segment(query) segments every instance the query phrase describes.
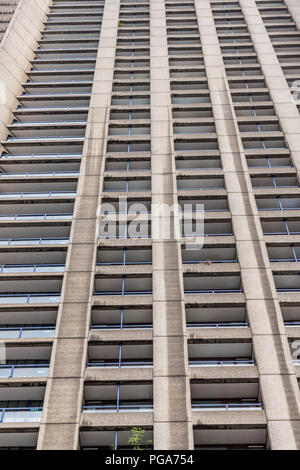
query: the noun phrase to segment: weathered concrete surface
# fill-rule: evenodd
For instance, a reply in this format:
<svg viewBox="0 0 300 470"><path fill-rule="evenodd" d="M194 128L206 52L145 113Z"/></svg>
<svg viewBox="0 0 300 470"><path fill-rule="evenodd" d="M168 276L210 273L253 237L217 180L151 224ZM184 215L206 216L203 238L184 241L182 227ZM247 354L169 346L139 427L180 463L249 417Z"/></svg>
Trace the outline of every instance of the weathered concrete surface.
<svg viewBox="0 0 300 470"><path fill-rule="evenodd" d="M106 142L112 86L119 7L119 1L106 0L104 11L89 112L78 185L78 195L76 199L65 272L57 322L57 337L54 342L50 371L50 379L48 380L41 426L38 442L38 449L77 449L79 444L79 429L81 418L83 388L87 357L87 350L94 285L94 276L98 235L97 211L100 201L106 150Z"/></svg>
<svg viewBox="0 0 300 470"><path fill-rule="evenodd" d="M154 449L193 449L193 438L190 399L189 372L185 323L183 283L181 268L180 244L174 237L174 225L178 221L172 217L170 223L172 234L170 239L153 241L153 357L154 365L153 369L154 423ZM152 192L152 204L165 204L171 206L177 201L176 173L174 151L172 144L172 123L167 40L166 25L165 5L163 0L153 0L150 4L150 22L151 26L150 45L151 100ZM152 214L152 234L159 230L159 225L163 219L167 220L167 215L162 214L161 219Z"/></svg>

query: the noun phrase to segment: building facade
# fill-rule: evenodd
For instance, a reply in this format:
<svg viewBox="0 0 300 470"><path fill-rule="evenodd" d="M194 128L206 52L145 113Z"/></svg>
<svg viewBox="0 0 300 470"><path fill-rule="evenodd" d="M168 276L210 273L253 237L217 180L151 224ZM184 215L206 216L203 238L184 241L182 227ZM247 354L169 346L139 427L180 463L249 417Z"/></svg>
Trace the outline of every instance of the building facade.
<svg viewBox="0 0 300 470"><path fill-rule="evenodd" d="M0 132L1 136L0 185L0 449L129 449L133 427L141 428L141 447L148 449L300 449L300 249L300 0L0 0ZM184 223L186 213L191 221L189 230Z"/></svg>
<svg viewBox="0 0 300 470"><path fill-rule="evenodd" d="M19 0L3 0L0 5L0 40L1 40L5 32L14 12L18 3L19 3Z"/></svg>

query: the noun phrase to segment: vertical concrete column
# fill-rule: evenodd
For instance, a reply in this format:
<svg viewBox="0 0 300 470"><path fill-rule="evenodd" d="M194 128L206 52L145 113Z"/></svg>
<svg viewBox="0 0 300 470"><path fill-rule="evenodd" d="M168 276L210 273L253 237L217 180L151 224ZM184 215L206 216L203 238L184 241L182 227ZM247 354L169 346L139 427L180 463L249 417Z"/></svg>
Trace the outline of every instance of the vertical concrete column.
<svg viewBox="0 0 300 470"><path fill-rule="evenodd" d="M299 31L300 31L300 5L298 0L285 0L285 2L284 2L288 8L296 24Z"/></svg>
<svg viewBox="0 0 300 470"><path fill-rule="evenodd" d="M102 190L112 86L119 12L119 0L106 0L105 5L91 99L75 206L60 304L49 374L46 390L43 413L38 442L38 449L77 449L79 440L79 427L83 395L84 378L86 366L89 329L94 286L94 278L98 233L98 213Z"/></svg>
<svg viewBox="0 0 300 470"><path fill-rule="evenodd" d="M174 215L168 215L168 209L177 203L177 194L175 160L172 150L172 120L169 79L169 71L165 7L164 0L152 0L150 4L150 13L151 95L152 197L152 234L158 233L160 226L170 224L170 236L163 239L153 239L153 355L154 365L153 369L154 379L154 449L193 449L193 433L192 426L187 342L185 326L185 310L180 245L174 234L175 226L178 222ZM160 212L161 217L158 216L157 207Z"/></svg>
<svg viewBox="0 0 300 470"><path fill-rule="evenodd" d="M261 227L244 152L239 133L219 43L209 0L195 1L208 82L213 109L224 175L240 267L242 283L250 326L253 337L253 346L260 377L260 387L268 424L268 433L272 449L299 448L299 394L297 382L285 332L276 291Z"/></svg>
<svg viewBox="0 0 300 470"><path fill-rule="evenodd" d="M6 126L11 123L12 117L11 111L19 105L16 97L22 93L22 85L26 80L26 73L30 68L30 61L34 56L34 52L38 46L37 41L40 38L48 7L52 2L52 0L20 0L0 44L0 140L5 140L8 133Z"/></svg>
<svg viewBox="0 0 300 470"><path fill-rule="evenodd" d="M299 137L300 127L300 115L291 91L287 82L273 46L260 14L255 2L255 0L241 0L240 3L258 58L272 100L283 131L290 151L292 160L297 170L298 176L300 179L300 141ZM299 3L296 11L300 12Z"/></svg>
<svg viewBox="0 0 300 470"><path fill-rule="evenodd" d="M278 321L279 328L277 343L277 353L280 357L278 373L281 373L281 379L272 372L276 371L269 358L269 368L266 361L261 377L262 397L270 395L273 400L266 409L269 430L270 444L273 449L300 449L300 399L297 381L286 336L282 326L282 316ZM263 74L277 115L290 151L292 160L299 176L300 164L300 145L299 141L300 123L300 116L272 44L258 9L254 0L239 0ZM260 351L266 351L264 344L260 341Z"/></svg>

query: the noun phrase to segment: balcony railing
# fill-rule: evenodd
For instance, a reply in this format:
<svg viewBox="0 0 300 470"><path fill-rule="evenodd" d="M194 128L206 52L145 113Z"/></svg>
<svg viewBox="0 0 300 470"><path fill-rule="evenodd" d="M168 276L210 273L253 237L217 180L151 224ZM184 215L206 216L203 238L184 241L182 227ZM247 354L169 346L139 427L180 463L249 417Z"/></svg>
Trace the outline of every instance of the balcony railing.
<svg viewBox="0 0 300 470"><path fill-rule="evenodd" d="M295 210L300 210L300 206L296 206L296 204L299 204L299 200L297 199L296 198L295 202L295 206L290 207L285 204L287 204L286 202L281 200L280 196L277 197L277 198L273 200L274 204L276 203L279 205L276 207L262 207L257 209L260 211L271 211L276 210L276 211Z"/></svg>
<svg viewBox="0 0 300 470"><path fill-rule="evenodd" d="M130 261L124 260L126 261L107 262L97 262L96 265L99 266L108 266L112 265L117 266L138 265L151 265L152 263L152 261Z"/></svg>
<svg viewBox="0 0 300 470"><path fill-rule="evenodd" d="M0 273L25 272L35 273L36 272L63 272L65 268L65 264L36 264L34 265L0 265Z"/></svg>
<svg viewBox="0 0 300 470"><path fill-rule="evenodd" d="M220 293L241 293L244 291L241 289L203 289L191 290L185 289L184 293L187 294L207 293L211 294Z"/></svg>
<svg viewBox="0 0 300 470"><path fill-rule="evenodd" d="M31 143L52 142L75 142L79 143L84 142L84 137L72 136L61 136L53 137L43 136L41 137L8 137L6 143L18 143L22 144L23 142L26 143L33 142ZM76 95L91 95L88 93L77 93L73 92L71 93L67 93L61 94L55 93L55 96ZM54 96L54 94L50 95L39 95L39 97L43 97ZM24 96L30 96L35 97L38 95L26 95Z"/></svg>
<svg viewBox="0 0 300 470"><path fill-rule="evenodd" d="M149 216L152 212L150 208L148 209L150 210L130 210L130 208L122 210L118 210L118 208L116 208L116 210L105 209L105 208L101 210L101 215L120 214L134 215L143 214L149 214ZM126 230L123 231L125 232L124 234L126 237ZM120 230L118 231L121 231L121 227Z"/></svg>
<svg viewBox="0 0 300 470"><path fill-rule="evenodd" d="M285 207L281 206L283 207L279 207L263 208L258 208L258 211L277 211L294 210L300 210L300 207Z"/></svg>
<svg viewBox="0 0 300 470"><path fill-rule="evenodd" d="M26 422L30 423L31 422L40 422L42 414L42 407L37 407L35 408L0 408L0 423Z"/></svg>
<svg viewBox="0 0 300 470"><path fill-rule="evenodd" d="M216 170L214 169L220 170L221 168L220 166L208 167L201 166L197 167L181 167L177 166L176 169L177 170L185 171L188 170L196 170L194 171L201 170ZM221 189L223 188L219 188L217 189Z"/></svg>
<svg viewBox="0 0 300 470"><path fill-rule="evenodd" d="M199 233L183 233L182 235L183 239L185 237L187 238L192 237L196 237L194 236L200 237L205 236L203 237L220 236L233 236L233 232L226 232L222 233L203 233L205 234Z"/></svg>
<svg viewBox="0 0 300 470"><path fill-rule="evenodd" d="M60 293L33 293L23 294L0 294L0 304L9 304L20 303L24 304L31 303L39 303L56 302L60 302Z"/></svg>
<svg viewBox="0 0 300 470"><path fill-rule="evenodd" d="M259 410L263 409L263 407L262 403L240 403L218 404L214 403L210 404L209 403L205 404L200 404L192 403L192 409L194 410L207 411L215 411L219 410L223 411L244 410Z"/></svg>
<svg viewBox="0 0 300 470"><path fill-rule="evenodd" d="M10 246L17 245L29 245L36 244L40 245L49 244L68 244L69 242L69 238L66 238L62 237L60 238L22 238L4 239L0 239L0 245Z"/></svg>
<svg viewBox="0 0 300 470"><path fill-rule="evenodd" d="M95 290L94 295L100 295L98 296L105 295L118 295L122 296L129 295L147 295L152 294L152 290L148 290L134 291L122 289L121 290L111 291L96 291Z"/></svg>
<svg viewBox="0 0 300 470"><path fill-rule="evenodd" d="M184 212L187 213L193 213L210 212L229 212L229 208L226 207L222 208L214 208L210 209L205 207L205 205L204 204L203 210L191 209L184 208Z"/></svg>
<svg viewBox="0 0 300 470"><path fill-rule="evenodd" d="M204 187L206 186L200 187L202 186L196 187L190 187L186 186L188 187L182 187L178 188L178 191L182 191L197 190L222 190L226 189L225 186L213 187Z"/></svg>
<svg viewBox="0 0 300 470"><path fill-rule="evenodd" d="M3 178L28 177L32 177L39 176L37 177L46 176L78 176L80 172L76 171L54 171L50 172L22 172L4 173L0 173L0 177Z"/></svg>
<svg viewBox="0 0 300 470"><path fill-rule="evenodd" d="M3 153L1 156L1 159L11 159L22 158L26 159L37 158L49 159L54 158L64 158L69 157L69 158L73 157L78 158L82 156L82 152L74 153L75 152L69 153L56 153L58 152L50 154L33 154L35 153L29 154L7 154ZM52 107L54 108L44 107L42 108L37 108L42 111L43 111L51 109L56 111L59 108ZM63 109L70 109L70 107L66 107Z"/></svg>
<svg viewBox="0 0 300 470"><path fill-rule="evenodd" d="M117 330L128 329L150 329L153 327L152 323L135 323L122 324L122 326L119 322L118 324L103 324L93 325L91 326L91 330L114 329L114 330L119 329ZM1 334L0 332L0 336L1 338Z"/></svg>
<svg viewBox="0 0 300 470"><path fill-rule="evenodd" d="M148 168L142 168L134 169L127 167L128 168L112 169L105 169L106 174L107 173L114 172L148 172L152 171Z"/></svg>
<svg viewBox="0 0 300 470"><path fill-rule="evenodd" d="M124 360L126 361L107 362L103 362L95 363L97 362L88 363L87 366L89 368L99 369L104 368L120 368L122 367L126 368L135 367L153 367L153 363L152 360L140 361L128 361Z"/></svg>
<svg viewBox="0 0 300 470"><path fill-rule="evenodd" d="M4 193L0 193L0 198L19 198L24 199L22 198L52 197L58 197L60 196L64 198L72 196L73 197L77 196L76 195L76 191L44 191L46 192L41 191L39 192L24 192Z"/></svg>
<svg viewBox="0 0 300 470"><path fill-rule="evenodd" d="M34 127L37 125L48 125L51 127L58 124L61 125L78 124L85 124L88 122L85 120L75 120L69 119L71 120L60 119L62 120L54 121L46 121L42 120L36 121L31 121L27 123L21 122L13 122L12 126L15 127L21 127L25 125L25 127L29 126L30 127ZM26 85L37 85L46 86L50 84L56 84L60 85L64 83L60 81L55 81L51 80L53 81L41 82L27 82ZM78 83L75 81L70 80L65 84ZM84 83L82 82L77 82L80 83Z"/></svg>
<svg viewBox="0 0 300 470"><path fill-rule="evenodd" d="M236 263L239 261L236 259L224 259L220 260L216 259L209 259L209 264L210 263ZM207 263L208 261L208 260L183 260L182 263L185 264L190 264Z"/></svg>
<svg viewBox="0 0 300 470"><path fill-rule="evenodd" d="M117 189L103 189L104 194L106 192L142 192L144 192L151 191L151 187L141 188L135 188L121 187Z"/></svg>
<svg viewBox="0 0 300 470"><path fill-rule="evenodd" d="M255 361L253 360L220 360L222 361L216 360L196 360L190 359L189 361L189 365L192 366L199 366L203 367L204 366L210 366L208 367L215 366L251 366L255 365Z"/></svg>
<svg viewBox="0 0 300 470"><path fill-rule="evenodd" d="M299 188L299 185L297 184L283 185L279 185L274 182L273 185L256 185L252 187L255 189L271 189L292 188Z"/></svg>
<svg viewBox="0 0 300 470"><path fill-rule="evenodd" d="M42 220L71 220L73 215L72 213L66 213L64 214L59 213L55 214L18 214L4 215L0 215L0 222L3 220L7 221L10 220Z"/></svg>
<svg viewBox="0 0 300 470"><path fill-rule="evenodd" d="M189 328L245 328L249 326L249 322L233 322L213 323L200 323L202 322L196 323L191 323L187 322L186 326Z"/></svg>
<svg viewBox="0 0 300 470"><path fill-rule="evenodd" d="M0 338L44 338L42 337L50 338L54 337L55 327L44 327L40 326L34 327L31 326L27 327L6 327L0 328Z"/></svg>
<svg viewBox="0 0 300 470"><path fill-rule="evenodd" d="M142 233L134 234L134 236L129 234L127 232L123 234L119 233L120 234L107 235L99 235L98 238L105 239L147 239L151 238L151 234L144 234Z"/></svg>
<svg viewBox="0 0 300 470"><path fill-rule="evenodd" d="M300 260L299 258L282 258L280 259L272 258L271 257L270 262L299 262Z"/></svg>
<svg viewBox="0 0 300 470"><path fill-rule="evenodd" d="M282 222L283 227L284 225L285 231L281 230L282 231L274 231L272 232L264 231L264 235L295 235L300 234L300 231L291 230L287 221L288 220L283 219Z"/></svg>
<svg viewBox="0 0 300 470"><path fill-rule="evenodd" d="M4 365L0 365L0 378L11 378L32 377L48 377L49 364L20 364L12 365L6 364Z"/></svg>
<svg viewBox="0 0 300 470"><path fill-rule="evenodd" d="M121 405L113 404L111 405L103 405L95 406L93 405L83 406L83 412L87 413L104 412L148 412L153 410L153 404L135 404Z"/></svg>

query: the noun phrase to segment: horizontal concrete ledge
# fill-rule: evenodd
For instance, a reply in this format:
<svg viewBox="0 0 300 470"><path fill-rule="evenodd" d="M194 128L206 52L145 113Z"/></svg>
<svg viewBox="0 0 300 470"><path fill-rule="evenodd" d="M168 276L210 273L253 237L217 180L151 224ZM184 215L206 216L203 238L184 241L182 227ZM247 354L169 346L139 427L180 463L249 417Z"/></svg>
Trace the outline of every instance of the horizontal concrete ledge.
<svg viewBox="0 0 300 470"><path fill-rule="evenodd" d="M127 276L131 274L135 277L139 277L139 275L144 275L148 277L152 272L152 265L128 265L124 266L113 265L109 266L96 266L95 271L96 276L108 276L117 277L126 274Z"/></svg>
<svg viewBox="0 0 300 470"><path fill-rule="evenodd" d="M296 374L298 381L300 378L300 365L296 365L294 366L295 368Z"/></svg>
<svg viewBox="0 0 300 470"><path fill-rule="evenodd" d="M137 295L136 296L130 295L121 296L119 295L112 296L106 295L93 296L93 306L119 306L121 305L126 306L130 305L134 306L139 305L152 305L152 295Z"/></svg>
<svg viewBox="0 0 300 470"><path fill-rule="evenodd" d="M83 412L81 416L81 426L91 428L96 428L108 426L112 426L116 427L123 426L149 426L153 425L153 412L121 412L117 413L103 412L93 412L85 413Z"/></svg>
<svg viewBox="0 0 300 470"><path fill-rule="evenodd" d="M0 313L11 312L20 311L18 310L24 311L28 311L26 310L40 312L40 310L47 311L54 311L58 309L58 302L52 302L54 303L30 304L32 303L22 304L17 304L19 303L13 304L14 303L6 304L1 304L0 307Z"/></svg>
<svg viewBox="0 0 300 470"><path fill-rule="evenodd" d="M117 382L126 381L132 381L130 382L139 381L145 381L152 380L153 376L153 367L129 368L113 368L103 367L105 368L94 369L96 368L86 368L85 382L94 383L98 383L110 381L119 381Z"/></svg>
<svg viewBox="0 0 300 470"><path fill-rule="evenodd" d="M210 339L208 340L229 339L246 339L251 340L252 336L251 331L249 327L241 328L231 328L221 327L219 328L187 328L187 336L188 340L195 340L199 339L203 340ZM299 338L300 336L300 327L299 329Z"/></svg>
<svg viewBox="0 0 300 470"><path fill-rule="evenodd" d="M98 247L125 247L123 246L130 247L151 247L152 243L159 242L151 239L98 239Z"/></svg>
<svg viewBox="0 0 300 470"><path fill-rule="evenodd" d="M39 430L40 424L39 422L32 423L28 423L20 422L18 423L15 422L11 423L0 423L0 434L3 432L12 432L15 430L18 432L29 432L33 430Z"/></svg>
<svg viewBox="0 0 300 470"><path fill-rule="evenodd" d="M245 302L245 297L244 293L236 293L220 294L191 294L185 296L185 303L189 306L195 306L200 303L203 304L220 304L229 303L233 305L238 304Z"/></svg>
<svg viewBox="0 0 300 470"><path fill-rule="evenodd" d="M294 326L289 327L286 327L285 329L287 338L296 339L300 339L300 327L298 326Z"/></svg>
<svg viewBox="0 0 300 470"><path fill-rule="evenodd" d="M247 380L253 379L258 380L259 376L257 366L196 366L194 367L190 367L190 380L219 380L221 381L234 379L238 380L239 379ZM299 374L300 372L300 366L299 368Z"/></svg>
<svg viewBox="0 0 300 470"><path fill-rule="evenodd" d="M208 264L204 263L186 264L182 265L182 270L184 274L198 274L199 276L212 275L219 273L226 274L240 274L240 267L239 263L216 263Z"/></svg>
<svg viewBox="0 0 300 470"><path fill-rule="evenodd" d="M278 292L277 295L279 301L284 305L284 303L289 302L300 302L300 292Z"/></svg>
<svg viewBox="0 0 300 470"><path fill-rule="evenodd" d="M293 262L272 262L271 264L271 268L274 274L278 274L286 272L286 274L288 273L293 274L291 273L295 273L295 274L299 272L299 266L297 266L297 263Z"/></svg>
<svg viewBox="0 0 300 470"><path fill-rule="evenodd" d="M144 329L131 330L127 329L119 330L113 330L106 329L108 330L91 330L89 337L89 341L92 345L93 342L104 341L139 341L139 340L143 341L147 340L152 341L152 329Z"/></svg>
<svg viewBox="0 0 300 470"><path fill-rule="evenodd" d="M266 416L264 410L246 410L224 411L217 410L213 411L193 411L192 415L193 419L193 426L202 425L220 426L237 425L259 425L259 426L267 424Z"/></svg>
<svg viewBox="0 0 300 470"><path fill-rule="evenodd" d="M6 344L5 345L9 348L10 347L34 346L32 347L39 346L47 346L51 347L53 342L53 338L41 338L35 337L37 338L18 338L20 339L12 338L6 338L1 339L1 342Z"/></svg>
<svg viewBox="0 0 300 470"><path fill-rule="evenodd" d="M45 386L47 382L47 377L14 377L10 378L0 378L0 388L19 387L32 387Z"/></svg>

